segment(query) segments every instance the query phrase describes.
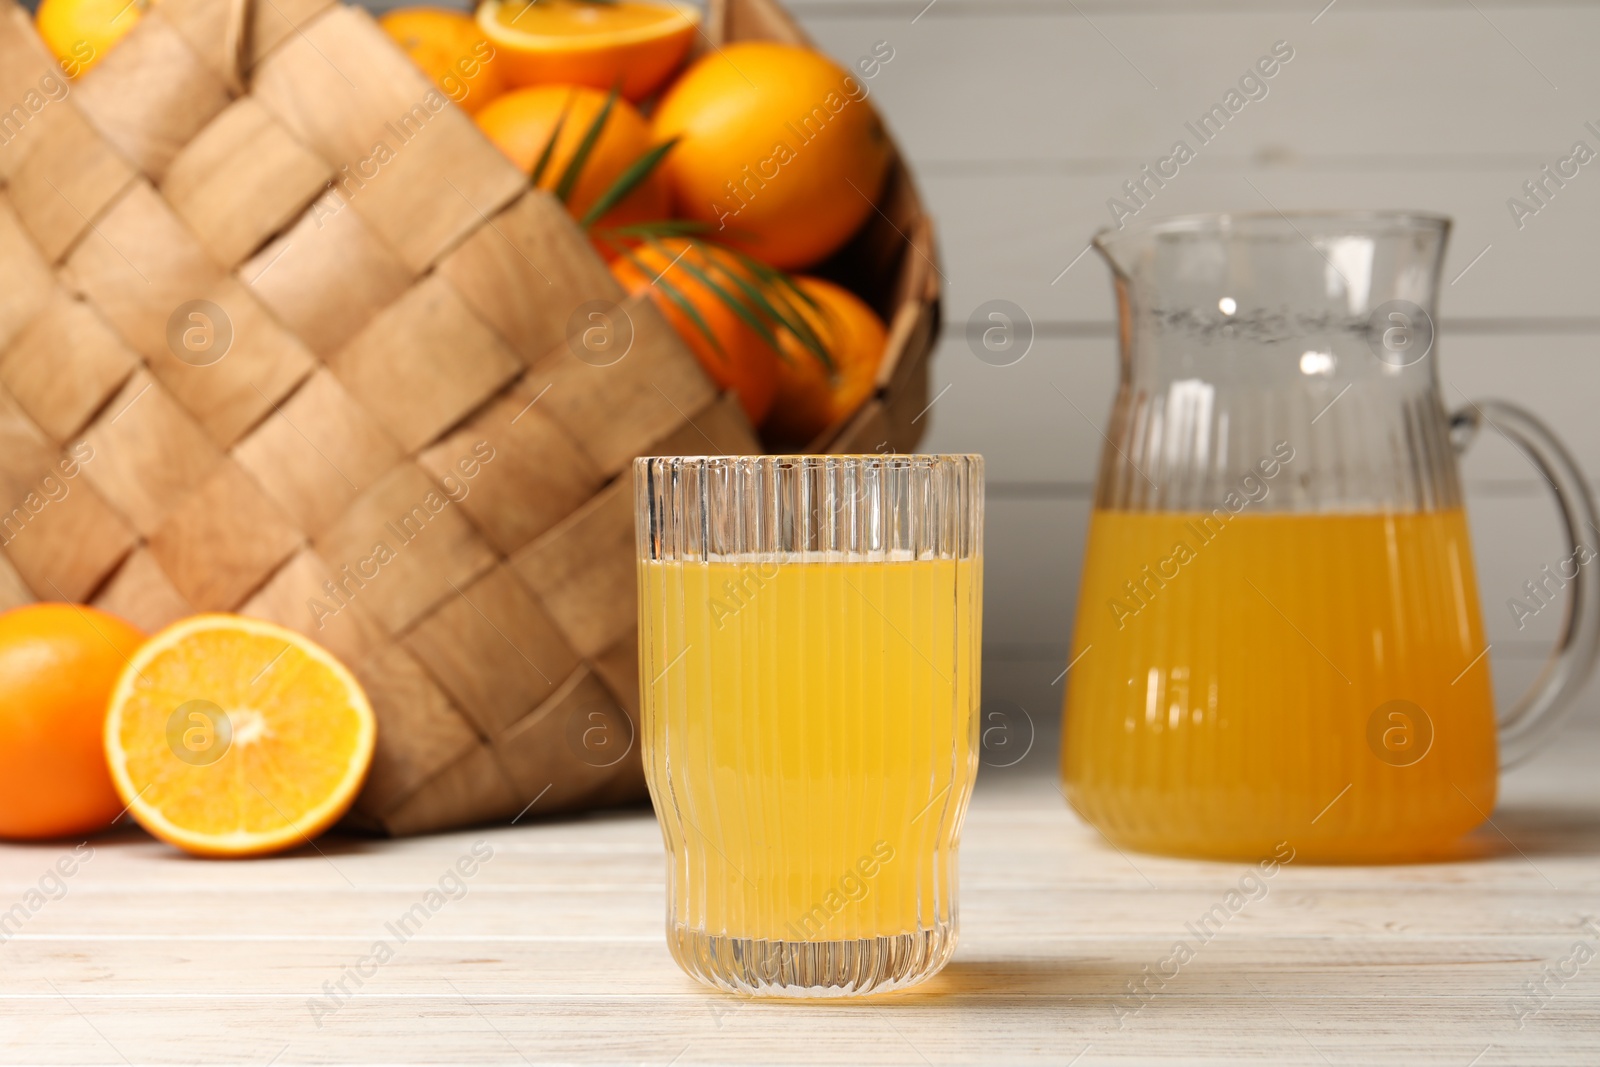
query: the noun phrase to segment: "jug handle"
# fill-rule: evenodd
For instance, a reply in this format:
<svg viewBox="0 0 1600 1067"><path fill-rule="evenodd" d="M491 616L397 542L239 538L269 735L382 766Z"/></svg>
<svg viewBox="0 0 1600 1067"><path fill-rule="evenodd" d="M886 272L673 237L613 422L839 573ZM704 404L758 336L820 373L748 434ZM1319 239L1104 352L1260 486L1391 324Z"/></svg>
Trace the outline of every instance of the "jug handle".
<svg viewBox="0 0 1600 1067"><path fill-rule="evenodd" d="M1563 444L1541 420L1518 406L1498 400L1469 401L1467 406L1452 414L1452 438L1458 453L1466 449L1484 424L1490 426L1517 447L1539 471L1556 498L1570 557L1580 561L1564 612L1560 635L1538 679L1508 712L1499 718L1500 765L1506 769L1530 757L1549 737L1553 728L1565 716L1600 655L1600 544L1582 542L1587 530L1600 538L1600 519L1583 473ZM1587 562L1579 556L1580 550L1588 553Z"/></svg>

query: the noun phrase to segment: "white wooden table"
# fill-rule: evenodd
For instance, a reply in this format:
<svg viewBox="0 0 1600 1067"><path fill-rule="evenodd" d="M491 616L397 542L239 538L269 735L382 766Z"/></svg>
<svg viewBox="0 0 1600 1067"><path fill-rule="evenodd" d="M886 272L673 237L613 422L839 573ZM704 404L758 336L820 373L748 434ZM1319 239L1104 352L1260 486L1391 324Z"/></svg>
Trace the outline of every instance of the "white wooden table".
<svg viewBox="0 0 1600 1067"><path fill-rule="evenodd" d="M284 858L234 863L191 860L133 830L98 839L83 864L0 946L0 1061L8 1063L733 1063L997 1063L1206 1062L1475 1064L1600 1064L1600 958L1600 929L1579 924L1600 917L1600 728L1578 723L1547 756L1509 776L1501 809L1470 843L1478 858L1425 866L1318 868L1287 865L1142 1006L1127 986L1158 966L1191 923L1237 885L1246 867L1119 854L1073 816L1054 789L1048 740L1016 769L984 771L962 846L962 939L953 964L920 991L858 1004L783 1005L708 994L676 970L663 944L663 847L651 816L638 812L396 842L332 839ZM70 849L60 846L0 846L0 909L20 901ZM476 843L493 852L451 898L427 896ZM375 944L392 946L393 958L376 964Z"/></svg>

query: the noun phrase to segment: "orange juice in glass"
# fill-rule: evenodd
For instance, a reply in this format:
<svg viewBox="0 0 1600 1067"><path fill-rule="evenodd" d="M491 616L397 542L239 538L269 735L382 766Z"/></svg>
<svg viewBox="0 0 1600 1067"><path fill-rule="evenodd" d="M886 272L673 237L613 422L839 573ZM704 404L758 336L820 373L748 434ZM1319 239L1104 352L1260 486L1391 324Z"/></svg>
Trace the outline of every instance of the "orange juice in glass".
<svg viewBox="0 0 1600 1067"><path fill-rule="evenodd" d="M981 583L981 461L974 457L825 457L654 458L638 461L640 650L645 768L669 852L668 940L685 971L715 987L748 994L796 997L842 996L899 989L933 975L949 959L956 937L956 845L975 771Z"/></svg>

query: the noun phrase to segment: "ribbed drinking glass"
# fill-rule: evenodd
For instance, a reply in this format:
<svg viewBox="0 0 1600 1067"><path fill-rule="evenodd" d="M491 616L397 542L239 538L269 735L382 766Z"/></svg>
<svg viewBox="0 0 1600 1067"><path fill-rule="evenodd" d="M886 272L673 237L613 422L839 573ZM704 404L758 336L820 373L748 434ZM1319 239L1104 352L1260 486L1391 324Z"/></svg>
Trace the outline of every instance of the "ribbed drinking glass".
<svg viewBox="0 0 1600 1067"><path fill-rule="evenodd" d="M649 458L635 462L644 760L669 859L667 933L670 950L687 973L714 987L751 996L837 997L902 988L930 977L948 961L956 941L956 844L976 771L981 616L982 460L976 456L892 456Z"/></svg>

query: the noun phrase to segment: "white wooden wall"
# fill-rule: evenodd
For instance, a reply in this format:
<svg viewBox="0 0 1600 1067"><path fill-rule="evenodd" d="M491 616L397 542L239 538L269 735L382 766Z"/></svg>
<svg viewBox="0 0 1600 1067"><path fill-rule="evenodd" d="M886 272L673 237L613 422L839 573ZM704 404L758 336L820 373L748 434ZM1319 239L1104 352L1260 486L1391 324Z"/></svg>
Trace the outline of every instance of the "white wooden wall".
<svg viewBox="0 0 1600 1067"><path fill-rule="evenodd" d="M791 6L821 46L848 66L886 41L895 55L868 85L914 168L941 229L947 327L933 370L934 405L926 450L982 452L988 458L989 492L985 664L985 699L1010 700L1029 710L1048 748L1062 688L1051 684L1065 665L1093 477L1115 379L1108 273L1092 252L1072 265L1091 233L1111 221L1105 202L1142 164L1154 161L1276 41L1289 41L1295 56L1140 216L1196 211L1334 208L1408 208L1447 212L1457 223L1445 271L1438 352L1447 405L1489 395L1510 399L1544 415L1595 477L1600 471L1600 158L1588 165L1518 230L1505 201L1582 139L1600 153L1600 83L1600 4L1449 0L1282 0L792 0ZM1536 472L1491 433L1475 445L1464 466L1497 691L1504 708L1536 673L1555 628L1558 612L1546 609L1520 631L1504 602L1560 552L1554 509ZM990 367L973 356L963 336L967 316L994 297L1025 308L1038 334L1030 354L1014 367ZM1579 717L1600 720L1596 686Z"/></svg>

